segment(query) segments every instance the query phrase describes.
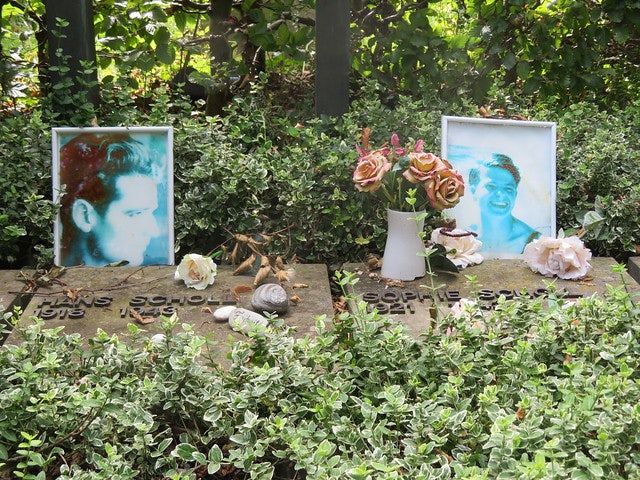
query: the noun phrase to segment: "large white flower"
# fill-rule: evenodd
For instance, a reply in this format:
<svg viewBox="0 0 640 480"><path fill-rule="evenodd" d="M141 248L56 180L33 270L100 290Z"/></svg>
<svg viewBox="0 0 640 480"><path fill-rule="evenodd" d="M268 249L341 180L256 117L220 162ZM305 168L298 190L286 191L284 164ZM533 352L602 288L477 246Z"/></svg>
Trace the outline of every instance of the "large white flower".
<svg viewBox="0 0 640 480"><path fill-rule="evenodd" d="M186 254L176 269L175 276L175 280L183 280L186 286L198 290L202 290L214 283L216 272L217 274L217 266L210 257L206 257L198 254Z"/></svg>
<svg viewBox="0 0 640 480"><path fill-rule="evenodd" d="M589 262L592 256L590 251L577 236L562 238L541 237L528 244L523 251L523 258L526 263L533 271L549 277L556 276L562 279L578 279L584 277L591 266Z"/></svg>
<svg viewBox="0 0 640 480"><path fill-rule="evenodd" d="M431 241L442 245L448 250L447 258L460 268L465 268L470 265L480 264L484 259L478 252L482 246L482 242L478 240L471 232L459 229L437 228L432 231L431 237Z"/></svg>

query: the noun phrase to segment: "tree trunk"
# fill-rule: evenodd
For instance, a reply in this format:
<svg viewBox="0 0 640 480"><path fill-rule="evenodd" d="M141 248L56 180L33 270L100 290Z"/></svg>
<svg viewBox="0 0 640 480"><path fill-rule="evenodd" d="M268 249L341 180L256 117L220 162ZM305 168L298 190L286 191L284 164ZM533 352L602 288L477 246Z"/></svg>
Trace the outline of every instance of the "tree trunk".
<svg viewBox="0 0 640 480"><path fill-rule="evenodd" d="M92 5L91 0L47 0L45 4L46 12L46 22L48 34L49 65L58 67L55 71L51 71L50 80L52 86L64 81L72 81L75 91L86 92L86 100L97 106L99 93L97 85L97 72L95 68L91 73L85 73L86 69L82 64L90 61L95 67L96 59L95 40ZM57 25L57 18L65 20L69 24L62 27ZM68 110L68 105L59 105L61 112Z"/></svg>
<svg viewBox="0 0 640 480"><path fill-rule="evenodd" d="M231 48L227 40L227 34L229 31L229 21L233 0L211 0L210 17L210 62L211 74L215 80L215 85L208 93L206 107L206 114L211 116L220 115L230 98L229 73L226 69L226 64L231 58Z"/></svg>

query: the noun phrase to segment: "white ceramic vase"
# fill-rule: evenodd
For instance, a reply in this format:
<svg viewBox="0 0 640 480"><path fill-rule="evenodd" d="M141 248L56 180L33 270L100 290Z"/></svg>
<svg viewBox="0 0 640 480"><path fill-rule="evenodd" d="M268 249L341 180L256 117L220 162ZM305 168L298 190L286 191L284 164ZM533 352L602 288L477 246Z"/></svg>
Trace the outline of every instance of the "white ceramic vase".
<svg viewBox="0 0 640 480"><path fill-rule="evenodd" d="M397 280L410 281L422 277L426 274L426 259L424 255L425 251L424 241L418 234L424 230L424 217L417 222L416 218L426 211L412 212L405 212L387 209L388 225L387 238L382 262L381 275L386 278Z"/></svg>

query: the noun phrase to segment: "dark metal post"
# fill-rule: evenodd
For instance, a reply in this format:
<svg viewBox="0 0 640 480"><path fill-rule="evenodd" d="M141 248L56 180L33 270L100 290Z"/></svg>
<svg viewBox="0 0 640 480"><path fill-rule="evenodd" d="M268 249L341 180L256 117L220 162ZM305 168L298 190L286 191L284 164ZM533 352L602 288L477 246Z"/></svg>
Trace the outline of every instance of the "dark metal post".
<svg viewBox="0 0 640 480"><path fill-rule="evenodd" d="M86 89L87 100L97 106L99 94L96 69L90 74L84 73L85 69L80 63L86 61L96 64L96 55L92 5L92 0L49 0L45 1L46 9L46 21L48 33L48 49L50 66L70 69L66 72L57 69L50 72L50 78L51 86L67 78L72 80L76 89ZM63 19L69 25L62 27L57 26L57 18ZM62 58L57 54L58 50L62 52Z"/></svg>
<svg viewBox="0 0 640 480"><path fill-rule="evenodd" d="M318 115L324 114L332 116L340 116L348 110L349 102L350 41L350 4L349 0L317 0L316 5L316 68L315 79L316 111Z"/></svg>

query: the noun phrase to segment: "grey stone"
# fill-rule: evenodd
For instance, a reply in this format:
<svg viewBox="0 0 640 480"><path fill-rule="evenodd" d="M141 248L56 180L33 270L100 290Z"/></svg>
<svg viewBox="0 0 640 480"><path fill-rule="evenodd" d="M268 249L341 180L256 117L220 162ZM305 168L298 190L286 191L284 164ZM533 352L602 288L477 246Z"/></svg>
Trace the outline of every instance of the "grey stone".
<svg viewBox="0 0 640 480"><path fill-rule="evenodd" d="M11 331L12 325L9 321L5 322L3 318L5 313L12 312L14 308L18 308L22 309L26 308L31 297L29 291L35 285L30 285L27 280L36 272L13 270L0 270L0 346L4 342L4 338L3 328L6 332Z"/></svg>
<svg viewBox="0 0 640 480"><path fill-rule="evenodd" d="M126 340L129 334L128 324L139 323L133 313L135 309L144 317L157 318L153 323L137 325L150 337L163 331L160 316L177 314L179 321L178 332L186 323L197 333L212 339L216 344L215 357L223 365L230 365L228 357L234 337L241 338L242 334L231 331L227 322L215 322L212 314L217 308L229 306L252 309L253 278L241 275L233 275L234 267L230 265L219 265L214 283L201 292L174 280L175 266L115 267L70 267L50 286L40 286L26 297L24 312L19 321L20 327L32 324L31 315L39 316L44 320L45 328L64 327L63 333L76 333L86 340L95 336L97 328ZM291 334L295 339L315 335L316 319L322 315L333 316L333 306L327 266L320 264L291 264L297 283L287 281L284 286L290 298L296 294L299 298L298 304L292 304L287 314L280 317L286 325L294 328ZM13 286L7 281L5 286L11 300L4 303L6 308L25 284L17 280ZM22 340L15 330L5 338L8 344L20 344ZM20 273L5 271L8 279ZM73 301L65 292L74 294Z"/></svg>
<svg viewBox="0 0 640 480"><path fill-rule="evenodd" d="M432 322L432 315L436 312L430 296L435 289L439 311L445 311L463 298L474 298L478 293L485 307L490 308L500 295L516 298L523 290L534 296L543 295L548 288L555 288L558 293L566 295L568 301L580 297L586 297L596 293L602 294L608 291L608 286L620 286L622 282L620 274L613 272L612 267L618 263L610 257L593 257L590 262L592 269L588 272L588 276L579 280L564 280L557 278L548 278L534 272L520 259L487 259L481 264L468 267L458 274L437 271L432 279L429 275L419 279L405 282L389 281L381 276L379 270L369 271L364 264L352 263L342 265L342 271L354 273L359 281L354 285L348 285L349 292L355 295L356 299L365 301L370 309L375 308L382 315L396 319L406 325L409 331L417 338L425 332ZM624 280L630 293L637 299L640 295L640 287L629 274L624 274ZM351 301L349 307L353 312L357 307L356 302Z"/></svg>
<svg viewBox="0 0 640 480"><path fill-rule="evenodd" d="M286 292L282 286L272 283L268 283L260 286L256 289L252 297L251 303L255 311L268 313L283 314L287 312L289 308L289 303Z"/></svg>
<svg viewBox="0 0 640 480"><path fill-rule="evenodd" d="M628 265L628 273L636 282L640 283L640 256L638 256L629 258Z"/></svg>
<svg viewBox="0 0 640 480"><path fill-rule="evenodd" d="M265 329L268 325L268 320L263 316L255 312L241 308L236 308L229 314L229 324L233 330L247 334L252 331L259 333Z"/></svg>
<svg viewBox="0 0 640 480"><path fill-rule="evenodd" d="M216 309L213 313L214 320L218 322L221 322L228 321L230 315L233 310L238 308L232 305L227 305L229 306L220 307Z"/></svg>

